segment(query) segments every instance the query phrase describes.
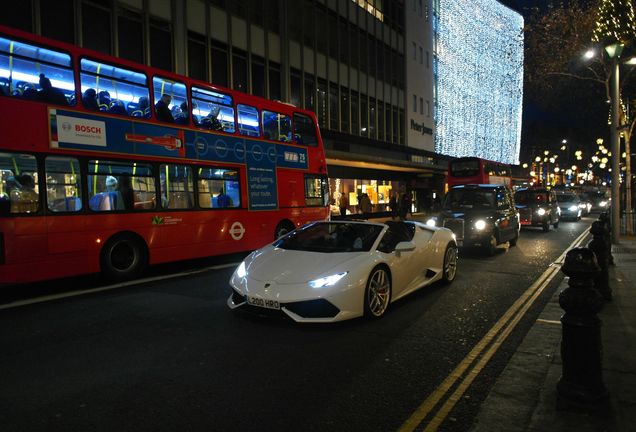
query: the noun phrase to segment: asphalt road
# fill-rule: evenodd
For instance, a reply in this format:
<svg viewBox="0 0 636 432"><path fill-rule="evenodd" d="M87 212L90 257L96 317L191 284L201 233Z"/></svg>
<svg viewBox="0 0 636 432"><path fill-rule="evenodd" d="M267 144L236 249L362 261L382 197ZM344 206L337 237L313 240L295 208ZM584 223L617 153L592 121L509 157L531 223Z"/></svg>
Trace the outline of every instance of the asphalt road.
<svg viewBox="0 0 636 432"><path fill-rule="evenodd" d="M524 230L516 248L503 247L495 257L483 257L477 252L461 251L458 277L451 286L431 286L392 305L386 316L378 321L355 320L333 325L301 325L285 320L258 317L229 311L225 304L232 267L183 277L159 280L96 293L0 310L0 430L5 431L270 431L389 431L398 429L474 347L500 317L593 220L585 217L581 222L562 222L558 229L545 234L540 230ZM560 275L537 301L440 426L441 431L466 431L492 384L556 288ZM96 278L80 278L64 282L74 288L92 288ZM13 300L21 289L5 291L4 303ZM178 265L154 271L160 276L179 269ZM40 293L44 286L24 287L23 293Z"/></svg>

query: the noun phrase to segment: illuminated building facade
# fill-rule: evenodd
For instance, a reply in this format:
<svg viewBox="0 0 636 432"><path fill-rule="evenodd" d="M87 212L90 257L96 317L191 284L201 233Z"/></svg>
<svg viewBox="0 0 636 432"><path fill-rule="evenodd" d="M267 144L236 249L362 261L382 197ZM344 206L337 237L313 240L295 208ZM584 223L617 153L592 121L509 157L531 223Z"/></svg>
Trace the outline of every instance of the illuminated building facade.
<svg viewBox="0 0 636 432"><path fill-rule="evenodd" d="M436 88L435 109L436 125L435 152L453 156L474 156L505 163L518 164L520 147L523 82L523 17L495 0L433 0L434 18L433 30L436 38L434 69Z"/></svg>

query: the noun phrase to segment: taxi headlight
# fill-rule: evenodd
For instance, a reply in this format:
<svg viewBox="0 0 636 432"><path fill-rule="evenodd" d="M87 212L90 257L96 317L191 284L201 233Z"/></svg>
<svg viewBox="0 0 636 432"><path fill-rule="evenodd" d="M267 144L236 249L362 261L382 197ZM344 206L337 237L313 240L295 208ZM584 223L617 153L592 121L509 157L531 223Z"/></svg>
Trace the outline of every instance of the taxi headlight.
<svg viewBox="0 0 636 432"><path fill-rule="evenodd" d="M487 224L485 220L480 220L477 220L474 224L475 229L479 230L483 230L486 228Z"/></svg>
<svg viewBox="0 0 636 432"><path fill-rule="evenodd" d="M333 285L345 276L349 272L342 272L336 274L325 277L310 281L309 284L312 288L320 288Z"/></svg>
<svg viewBox="0 0 636 432"><path fill-rule="evenodd" d="M570 212L571 211L576 211L578 210L578 206L574 205L573 205L568 208Z"/></svg>
<svg viewBox="0 0 636 432"><path fill-rule="evenodd" d="M537 212L538 215L542 216L546 214L546 210L542 208L539 208Z"/></svg>
<svg viewBox="0 0 636 432"><path fill-rule="evenodd" d="M432 218L431 218L426 221L426 225L430 227L435 227L436 225L436 219Z"/></svg>
<svg viewBox="0 0 636 432"><path fill-rule="evenodd" d="M600 207L605 207L607 205L607 201L602 201L599 203Z"/></svg>
<svg viewBox="0 0 636 432"><path fill-rule="evenodd" d="M586 204L582 203L580 205L579 203L579 208L583 209L586 208Z"/></svg>
<svg viewBox="0 0 636 432"><path fill-rule="evenodd" d="M242 278L246 276L246 268L244 260L238 267L236 270L236 273L237 277Z"/></svg>

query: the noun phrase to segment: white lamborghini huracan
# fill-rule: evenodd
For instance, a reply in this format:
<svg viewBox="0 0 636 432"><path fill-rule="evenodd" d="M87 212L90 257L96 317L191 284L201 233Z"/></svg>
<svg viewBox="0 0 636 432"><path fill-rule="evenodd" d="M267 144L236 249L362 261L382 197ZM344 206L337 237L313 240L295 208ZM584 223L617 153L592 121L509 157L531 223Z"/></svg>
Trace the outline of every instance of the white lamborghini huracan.
<svg viewBox="0 0 636 432"><path fill-rule="evenodd" d="M237 267L230 281L233 292L226 302L231 309L243 307L258 312L269 312L286 315L299 322L335 322L364 315L370 318L378 318L384 315L390 303L418 289L437 281L452 282L456 276L457 264L457 247L454 235L449 229L432 227L415 221L377 223L350 221L314 222L297 229L269 245L253 252Z"/></svg>

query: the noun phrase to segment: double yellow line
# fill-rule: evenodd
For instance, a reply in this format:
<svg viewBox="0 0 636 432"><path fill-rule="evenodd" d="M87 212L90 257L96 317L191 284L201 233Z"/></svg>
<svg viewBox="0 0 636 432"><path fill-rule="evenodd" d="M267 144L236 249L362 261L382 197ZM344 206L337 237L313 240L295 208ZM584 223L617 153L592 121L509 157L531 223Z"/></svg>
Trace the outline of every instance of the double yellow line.
<svg viewBox="0 0 636 432"><path fill-rule="evenodd" d="M568 250L579 246L588 234L586 229L562 254L515 302L443 382L426 399L400 428L397 432L412 432L421 425L420 430L427 432L436 431L440 425L463 395L471 384L532 305L559 272L561 264ZM433 410L439 406L438 410L432 414Z"/></svg>

